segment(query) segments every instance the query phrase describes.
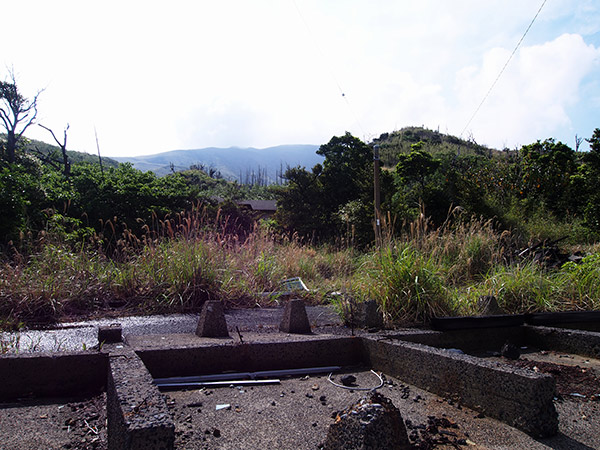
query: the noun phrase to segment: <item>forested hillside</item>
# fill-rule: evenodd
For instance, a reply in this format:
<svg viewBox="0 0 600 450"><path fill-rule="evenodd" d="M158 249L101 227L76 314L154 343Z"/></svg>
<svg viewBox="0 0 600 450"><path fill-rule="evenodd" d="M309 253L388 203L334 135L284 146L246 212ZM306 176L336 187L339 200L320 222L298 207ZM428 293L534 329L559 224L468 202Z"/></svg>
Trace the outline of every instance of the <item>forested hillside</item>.
<svg viewBox="0 0 600 450"><path fill-rule="evenodd" d="M161 177L103 157L101 166L97 156L67 151L69 169L66 173L60 147L24 139L18 148L16 162L10 163L4 159L0 180L2 213L6 218L0 230L4 243L23 233L35 233L47 228L48 217L58 215L72 224L80 224L98 231L111 219L134 230L156 217L188 209L200 201L255 199L278 199L278 210L272 225L282 231L325 241L342 238L367 246L373 239L373 145L379 145L382 164L380 185L381 195L381 218L392 234L401 232L401 224L424 214L436 227L448 220L450 210L460 211L461 217L475 217L493 220L500 229L516 231L527 237L556 237L565 233L572 242L595 239L600 229L600 199L597 188L600 182L599 131L588 137L592 151L582 153L550 138L512 151L498 151L434 131L415 127L408 127L380 137L368 144L348 134L333 138L318 149L317 156L323 162L310 167L288 167L280 180L281 186L270 186L258 176L249 186L224 180L219 171L200 164Z"/></svg>
<svg viewBox="0 0 600 450"><path fill-rule="evenodd" d="M600 198L597 188L600 182L600 129L588 138L592 151L582 153L550 138L527 145L515 151L498 151L434 131L412 127L381 136L371 144L379 145L384 168L381 173L381 218L392 235L401 232L403 222L409 222L424 214L435 228L450 219L468 220L473 217L493 220L497 228L519 233L524 239L558 237L564 234L572 242L596 240L600 229ZM295 168L285 173L289 184L277 191L280 207L276 220L286 230L329 239L350 233L355 242L368 243L372 241L373 201L373 147L346 133L322 146L318 152L325 156L324 164L310 170Z"/></svg>
<svg viewBox="0 0 600 450"><path fill-rule="evenodd" d="M398 155L410 153L414 149L413 145L418 144L420 149L433 155L446 153L455 154L458 156L479 155L486 156L498 155L499 151L478 144L472 139L463 139L436 131L421 127L406 127L390 133L385 133L374 139L373 143L380 146L381 159L383 164L389 167L395 166L398 161Z"/></svg>

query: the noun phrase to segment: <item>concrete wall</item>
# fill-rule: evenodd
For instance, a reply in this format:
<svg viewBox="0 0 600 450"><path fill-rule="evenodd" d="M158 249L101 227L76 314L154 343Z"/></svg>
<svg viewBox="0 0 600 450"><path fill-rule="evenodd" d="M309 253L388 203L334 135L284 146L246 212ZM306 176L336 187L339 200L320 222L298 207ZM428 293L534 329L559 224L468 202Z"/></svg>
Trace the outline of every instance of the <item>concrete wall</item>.
<svg viewBox="0 0 600 450"><path fill-rule="evenodd" d="M571 330L560 328L533 326L524 326L527 342L538 348L570 353L596 358L600 358L600 333L580 330Z"/></svg>
<svg viewBox="0 0 600 450"><path fill-rule="evenodd" d="M64 353L57 353L10 355L3 355L0 359L0 400L31 396L39 397L84 395L102 392L105 388L108 363L108 354L97 352L84 352Z"/></svg>
<svg viewBox="0 0 600 450"><path fill-rule="evenodd" d="M374 368L443 397L451 398L466 406L509 424L536 437L555 435L558 430L558 417L553 402L555 390L555 380L550 376L491 362L466 355L456 354L443 349L439 349L420 344L398 341L391 341L365 337L363 341L368 360Z"/></svg>
<svg viewBox="0 0 600 450"><path fill-rule="evenodd" d="M473 329L455 330L442 332L438 331L425 331L405 333L396 333L390 336L404 341L418 343L440 348L456 348L468 352L496 351L499 352L504 344L508 341L515 345L519 346L528 345L526 341L526 332L524 327L518 326L514 327L504 327L484 329Z"/></svg>
<svg viewBox="0 0 600 450"><path fill-rule="evenodd" d="M174 445L174 426L164 399L156 387L152 383L152 377L142 362L129 347L121 348L110 346L110 369L108 373L107 400L108 450L145 450L172 449Z"/></svg>
<svg viewBox="0 0 600 450"><path fill-rule="evenodd" d="M176 348L170 349L138 350L137 352L155 378L208 374L229 371L250 371L288 369L338 365L345 366L360 364L363 360L363 347L359 337L341 337L337 338L312 339L304 341L288 342L252 343Z"/></svg>

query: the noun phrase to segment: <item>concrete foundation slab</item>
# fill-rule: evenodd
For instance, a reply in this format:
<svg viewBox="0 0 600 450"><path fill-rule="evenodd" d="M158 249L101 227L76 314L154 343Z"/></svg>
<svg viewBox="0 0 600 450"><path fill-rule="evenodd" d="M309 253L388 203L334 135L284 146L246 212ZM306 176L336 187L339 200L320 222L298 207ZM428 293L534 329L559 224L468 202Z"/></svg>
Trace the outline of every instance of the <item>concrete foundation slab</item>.
<svg viewBox="0 0 600 450"><path fill-rule="evenodd" d="M494 427L516 433L518 428L535 437L552 435L558 431L561 442L580 448L576 434L560 438L560 431L586 434L585 442L596 442L583 422L558 423L556 410L569 415L586 410L580 421L587 420L599 403L589 399L583 408L566 401L554 402L554 378L528 369L510 366L500 358L493 360L472 356L490 350L499 350L504 343L579 354L597 358L600 354L600 333L528 325L448 331L406 330L372 334L362 332L358 336L319 334L304 335L280 333L273 322L267 331L254 324L229 338L197 337L193 332L161 335L125 335L125 344L104 344L102 352L87 351L78 353L11 355L0 356L0 400L29 395L63 395L56 388L65 389L71 394L79 394L86 389L107 390L108 443L110 449L171 448L178 442L186 449L192 448L177 440L175 431L180 426L165 398L174 398L180 394L161 394L152 383L153 378L235 372L331 366L374 368L402 382L431 393L433 402L468 407L486 416L500 420ZM301 399L328 398L318 404L330 406L329 398L337 398L337 389L326 384L326 377L321 377L319 382L313 383ZM247 424L240 424L235 402L223 401L231 406L223 411L211 411L202 406L202 423L228 415L230 427L243 429ZM251 411L266 413L277 398L263 404L259 392L276 392L277 386L254 387L258 409L251 402L247 408ZM308 411L297 411L304 417L313 417L315 404L307 403ZM544 448L543 444L530 439L526 448ZM272 429L260 442L275 442ZM216 433L214 424L209 431L214 438L228 430L222 428ZM290 387L279 394L288 399L296 388ZM305 406L297 397L289 409ZM239 387L231 391L239 393L253 388ZM287 417L288 412L279 410L276 414ZM419 395L412 400L418 408ZM339 408L347 408L351 403L343 403ZM504 442L499 432L496 442ZM186 424L179 432L188 433ZM225 445L212 448L231 448ZM516 448L512 442L507 448Z"/></svg>
<svg viewBox="0 0 600 450"><path fill-rule="evenodd" d="M326 366L344 366L360 364L363 360L363 348L360 338L327 336L312 336L307 339L288 340L285 336L279 336L278 340L271 338L266 341L240 344L219 342L218 345L209 345L183 346L171 348L136 348L137 353L155 378L208 374L232 371L247 371L270 370Z"/></svg>

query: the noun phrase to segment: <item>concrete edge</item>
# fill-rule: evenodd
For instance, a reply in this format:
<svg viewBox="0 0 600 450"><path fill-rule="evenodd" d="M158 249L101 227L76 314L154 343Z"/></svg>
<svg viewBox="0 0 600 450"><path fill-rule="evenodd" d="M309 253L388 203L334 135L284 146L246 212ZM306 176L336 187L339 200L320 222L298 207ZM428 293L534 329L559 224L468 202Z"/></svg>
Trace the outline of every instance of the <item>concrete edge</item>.
<svg viewBox="0 0 600 450"><path fill-rule="evenodd" d="M467 355L455 353L421 344L398 341L383 340L370 337L362 337L368 360L373 367L440 396L451 398L468 407L504 422L536 437L554 436L558 430L558 416L553 403L555 391L555 380L550 376L483 360Z"/></svg>
<svg viewBox="0 0 600 450"><path fill-rule="evenodd" d="M139 357L129 347L117 346L109 346L109 364L107 388L107 394L108 450L139 450L170 449L174 447L174 435L175 427L167 408L164 398L153 383L152 377Z"/></svg>
<svg viewBox="0 0 600 450"><path fill-rule="evenodd" d="M509 327L485 329L459 329L447 331L443 331L421 330L417 332L399 332L391 334L386 334L386 336L408 342L412 342L439 348L458 348L465 352L496 351L500 351L502 346L507 342L520 346L527 345L526 332L524 326L513 326Z"/></svg>
<svg viewBox="0 0 600 450"><path fill-rule="evenodd" d="M600 358L600 332L578 330L541 326L525 325L526 339L533 344L542 349L546 349L571 353L596 358Z"/></svg>
<svg viewBox="0 0 600 450"><path fill-rule="evenodd" d="M108 364L108 355L102 352L87 351L85 352L66 352L54 353L8 354L0 357L0 401L22 397L53 397L86 395L100 393L105 389Z"/></svg>
<svg viewBox="0 0 600 450"><path fill-rule="evenodd" d="M189 346L167 349L162 348L135 350L155 378L219 373L227 371L248 371L302 368L337 365L342 366L360 365L364 360L363 347L360 338L356 337L330 337L314 338L290 342L282 341L243 344L228 342L215 346Z"/></svg>

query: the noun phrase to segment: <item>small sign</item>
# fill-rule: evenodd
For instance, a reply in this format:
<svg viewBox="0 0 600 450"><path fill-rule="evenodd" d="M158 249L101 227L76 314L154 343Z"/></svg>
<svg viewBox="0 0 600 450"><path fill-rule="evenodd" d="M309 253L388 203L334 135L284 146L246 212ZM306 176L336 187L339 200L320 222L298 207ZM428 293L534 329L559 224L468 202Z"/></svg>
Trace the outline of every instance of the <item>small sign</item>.
<svg viewBox="0 0 600 450"><path fill-rule="evenodd" d="M303 282L300 277L295 277L293 278L287 279L282 281L282 285L289 291L307 291L309 290Z"/></svg>

